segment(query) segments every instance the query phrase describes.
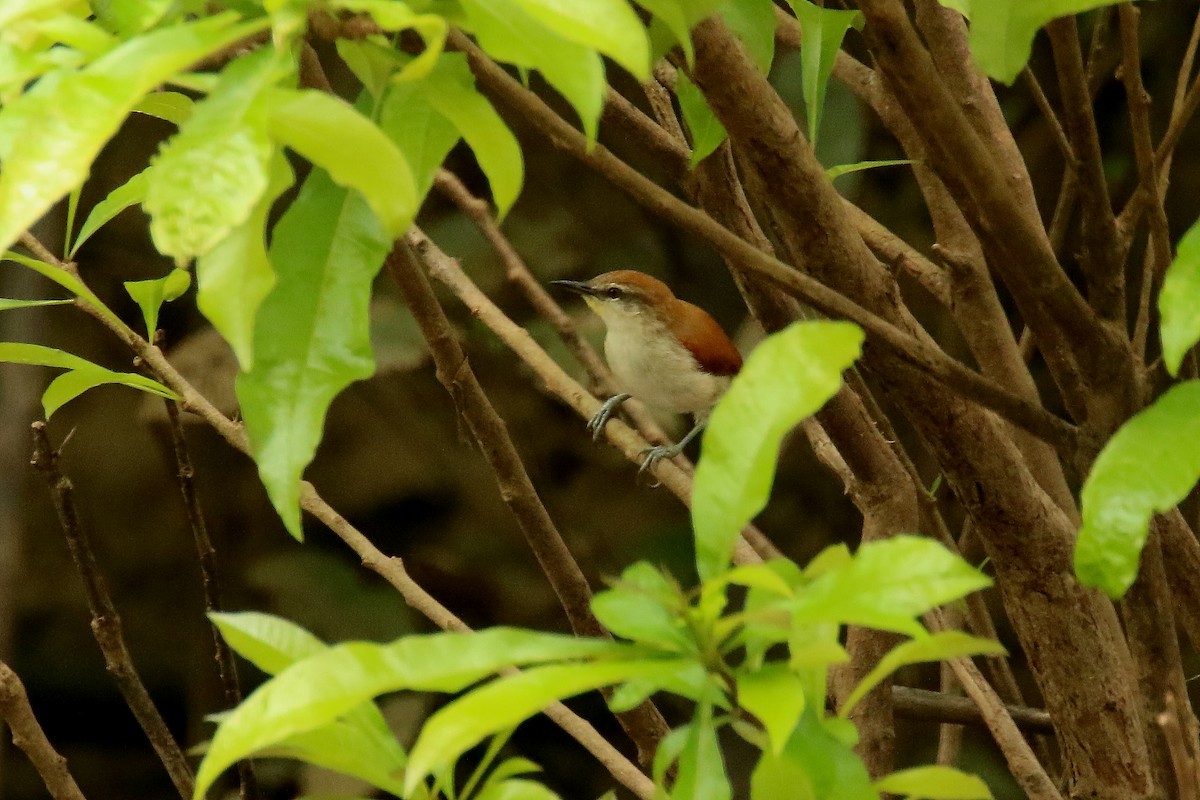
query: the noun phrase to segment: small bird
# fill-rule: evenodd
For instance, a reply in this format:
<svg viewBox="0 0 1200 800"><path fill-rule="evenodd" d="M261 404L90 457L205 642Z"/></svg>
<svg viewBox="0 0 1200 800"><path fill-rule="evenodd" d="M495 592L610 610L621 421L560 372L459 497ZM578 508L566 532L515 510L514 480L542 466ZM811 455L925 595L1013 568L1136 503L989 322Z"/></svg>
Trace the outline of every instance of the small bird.
<svg viewBox="0 0 1200 800"><path fill-rule="evenodd" d="M639 472L645 471L663 458L675 457L704 428L711 410L742 366L741 354L716 321L703 309L675 297L667 284L638 271L620 270L601 274L585 282L558 280L552 282L582 296L590 309L602 319L606 326L605 357L621 392L608 400L586 426L597 440L603 427L619 406L633 395L650 405L672 412L692 414L696 424L677 445L648 447Z"/></svg>

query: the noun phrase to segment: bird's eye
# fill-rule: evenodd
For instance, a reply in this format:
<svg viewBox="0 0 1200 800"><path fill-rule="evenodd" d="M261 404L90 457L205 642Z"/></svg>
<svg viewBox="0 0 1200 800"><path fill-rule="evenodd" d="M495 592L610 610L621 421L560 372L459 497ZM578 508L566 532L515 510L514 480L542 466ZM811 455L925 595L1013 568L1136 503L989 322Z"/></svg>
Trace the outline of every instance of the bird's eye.
<svg viewBox="0 0 1200 800"><path fill-rule="evenodd" d="M610 286L606 291L607 297L611 299L618 299L622 297L624 293L620 287L614 286Z"/></svg>

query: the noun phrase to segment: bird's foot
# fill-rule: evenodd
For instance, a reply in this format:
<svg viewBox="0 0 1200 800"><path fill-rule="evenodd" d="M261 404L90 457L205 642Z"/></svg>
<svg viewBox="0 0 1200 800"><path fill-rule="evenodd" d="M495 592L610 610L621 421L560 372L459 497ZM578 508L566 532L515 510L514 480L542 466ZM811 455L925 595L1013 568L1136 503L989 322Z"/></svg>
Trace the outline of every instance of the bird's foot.
<svg viewBox="0 0 1200 800"><path fill-rule="evenodd" d="M642 450L640 454L645 456L637 474L641 475L651 469L660 461L665 458L673 458L681 453L683 448L682 443L669 446L660 445L649 447Z"/></svg>
<svg viewBox="0 0 1200 800"><path fill-rule="evenodd" d="M605 425L621 405L632 396L627 393L620 393L608 399L587 424L587 430L591 432L594 441L598 440Z"/></svg>

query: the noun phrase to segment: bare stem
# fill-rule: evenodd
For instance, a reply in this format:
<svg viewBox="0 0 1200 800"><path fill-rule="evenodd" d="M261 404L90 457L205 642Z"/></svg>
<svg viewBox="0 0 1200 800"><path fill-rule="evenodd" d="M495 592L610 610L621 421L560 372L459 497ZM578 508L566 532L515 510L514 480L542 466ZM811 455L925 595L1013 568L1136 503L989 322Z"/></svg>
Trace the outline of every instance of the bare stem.
<svg viewBox="0 0 1200 800"><path fill-rule="evenodd" d="M37 770L51 797L55 800L84 800L84 796L67 768L67 760L54 749L37 720L30 705L25 688L16 673L6 664L0 661L0 717L6 721L11 731L13 743L27 755Z"/></svg>

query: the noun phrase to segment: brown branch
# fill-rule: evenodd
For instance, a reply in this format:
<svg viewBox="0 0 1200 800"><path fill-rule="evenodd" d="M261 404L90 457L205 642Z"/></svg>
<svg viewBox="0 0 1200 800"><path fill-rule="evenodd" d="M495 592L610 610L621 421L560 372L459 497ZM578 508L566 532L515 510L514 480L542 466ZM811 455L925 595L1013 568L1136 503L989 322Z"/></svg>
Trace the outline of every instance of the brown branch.
<svg viewBox="0 0 1200 800"><path fill-rule="evenodd" d="M1073 171L1077 170L1078 166L1075 154L1059 119L1035 74L1027 64L1021 72L1021 77L1029 91L1037 107L1050 128L1051 134L1060 153L1065 160L1067 169Z"/></svg>
<svg viewBox="0 0 1200 800"><path fill-rule="evenodd" d="M548 356L524 329L506 316L465 274L454 259L443 252L419 229L413 228L407 236L408 243L414 248L434 278L448 287L471 312L532 369L549 392L570 406L585 419L591 418L600 408L601 402L589 393ZM642 462L647 442L632 429L617 420L611 420L604 428L604 435L633 463ZM654 466L655 477L670 491L690 507L692 478L671 461L663 459ZM742 533L750 544L740 543L734 557L737 563L759 563L763 558L776 557L779 551L757 530L750 526Z"/></svg>
<svg viewBox="0 0 1200 800"><path fill-rule="evenodd" d="M84 796L67 768L67 760L55 751L37 720L30 705L25 688L17 675L7 664L0 662L0 717L8 723L14 744L26 753L36 769L51 797L55 800L84 800Z"/></svg>
<svg viewBox="0 0 1200 800"><path fill-rule="evenodd" d="M567 615L573 631L579 636L608 636L606 631L590 610L591 589L537 493L501 417L496 412L478 380L411 246L404 240L398 240L385 260L385 268L401 291L426 340L435 363L438 380L443 384L476 444L493 471L502 498L509 507ZM616 715L637 748L642 765L651 764L660 741L669 730L664 718L648 700L636 708Z"/></svg>
<svg viewBox="0 0 1200 800"><path fill-rule="evenodd" d="M1140 48L1138 39L1140 11L1131 4L1124 4L1118 9L1121 33L1123 60L1122 74L1128 100L1131 131L1141 190L1149 196L1149 246L1144 260L1138 306L1133 336L1134 351L1139 359L1144 359L1150 312L1150 297L1157 277L1165 271L1171 260L1170 233L1161 191L1150 128L1149 113L1150 99L1142 82Z"/></svg>
<svg viewBox="0 0 1200 800"><path fill-rule="evenodd" d="M1165 697L1165 710L1157 716L1156 721L1163 731L1172 761L1179 800L1200 800L1200 766L1188 745L1188 739L1178 717L1178 703L1174 694L1168 693Z"/></svg>
<svg viewBox="0 0 1200 800"><path fill-rule="evenodd" d="M1082 247L1082 265L1092 306L1102 319L1123 321L1125 313L1124 261L1117 247L1117 232L1106 180L1102 153L1079 41L1077 23L1073 16L1055 20L1046 26L1053 50L1063 104L1064 124L1078 162L1078 170L1081 187L1083 238Z"/></svg>
<svg viewBox="0 0 1200 800"><path fill-rule="evenodd" d="M74 504L72 482L58 470L58 455L49 442L44 421L32 424L34 443L32 463L46 480L75 566L83 582L89 608L92 615L91 628L102 653L107 668L126 702L141 726L183 800L191 800L194 788L194 777L182 751L168 729L136 671L124 639L121 620L104 583L87 535L81 524Z"/></svg>
<svg viewBox="0 0 1200 800"><path fill-rule="evenodd" d="M195 482L195 473L180 417L178 402L164 398L176 465L176 475L197 554L206 613L221 612L223 608L220 578L215 549L210 538ZM243 698L236 663L231 650L215 625L210 622L209 626L212 637L219 678L223 689L226 707L231 709L239 705ZM244 800L258 797L257 777L252 763L246 758L237 763L239 779L239 796Z"/></svg>
<svg viewBox="0 0 1200 800"><path fill-rule="evenodd" d="M1013 716L970 659L966 658L954 658L947 660L968 696L978 709L985 723L1005 758L1011 773L1031 800L1062 800L1062 796L1023 736ZM946 630L939 613L935 611L926 616L932 631Z"/></svg>
<svg viewBox="0 0 1200 800"><path fill-rule="evenodd" d="M991 409L1040 438L1068 452L1074 449L1075 427L974 372L926 341L918 340L816 280L767 255L721 226L704 212L687 205L622 162L600 144L589 148L585 137L497 65L462 34L452 30L448 41L454 48L466 52L478 80L550 137L553 143L589 164L643 205L706 240L745 269L753 272L832 317L853 321L865 329L877 343L952 390Z"/></svg>
<svg viewBox="0 0 1200 800"><path fill-rule="evenodd" d="M360 557L364 566L376 573L397 591L409 606L444 630L470 632L470 628L411 578L399 558L386 556L363 534L321 498L310 482L301 481L301 508L324 524ZM182 398L181 407L197 414L229 444L243 454L251 455L248 439L242 426L227 417L178 372L159 348L148 342L129 327L105 314L85 301L79 301L78 306L114 333L169 387ZM547 707L544 713L594 756L614 778L643 800L652 800L656 792L653 782L585 720L559 702ZM61 261L53 260L60 268L67 269Z"/></svg>

